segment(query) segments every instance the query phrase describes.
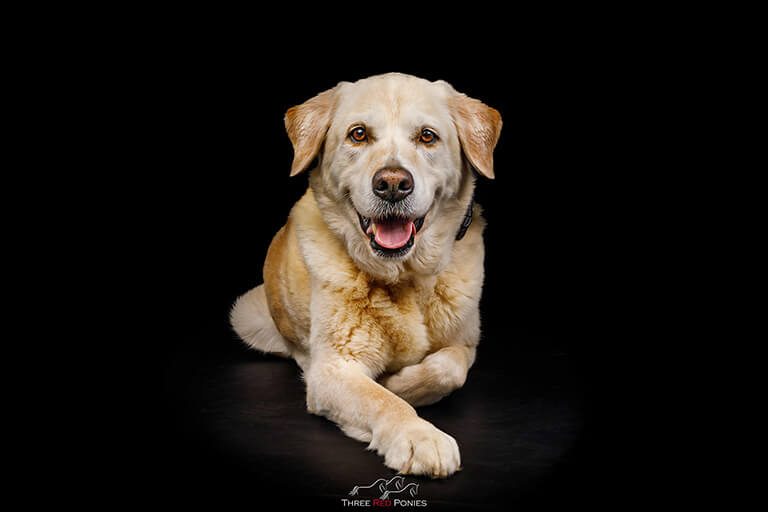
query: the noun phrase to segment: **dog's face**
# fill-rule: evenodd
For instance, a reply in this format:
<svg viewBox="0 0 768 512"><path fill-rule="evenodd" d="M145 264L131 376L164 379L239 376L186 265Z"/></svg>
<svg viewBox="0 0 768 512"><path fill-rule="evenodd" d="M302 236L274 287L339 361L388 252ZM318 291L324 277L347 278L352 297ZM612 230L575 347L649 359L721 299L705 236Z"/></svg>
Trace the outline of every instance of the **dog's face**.
<svg viewBox="0 0 768 512"><path fill-rule="evenodd" d="M402 265L411 258L432 259L456 232L471 198L473 181L470 165L489 178L493 177L492 153L501 129L501 118L497 111L459 93L445 82L432 82L401 74L386 74L350 83L345 82L286 112L286 127L294 147L293 175L302 171L318 156L319 164L311 177L311 184L326 221L332 230L345 241L349 252L356 260L376 269L402 270Z"/></svg>

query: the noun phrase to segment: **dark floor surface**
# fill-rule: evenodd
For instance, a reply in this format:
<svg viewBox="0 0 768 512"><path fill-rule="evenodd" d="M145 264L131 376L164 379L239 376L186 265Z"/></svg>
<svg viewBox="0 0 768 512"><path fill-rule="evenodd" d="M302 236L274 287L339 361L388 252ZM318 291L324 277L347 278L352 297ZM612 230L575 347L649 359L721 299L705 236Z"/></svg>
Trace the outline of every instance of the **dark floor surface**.
<svg viewBox="0 0 768 512"><path fill-rule="evenodd" d="M396 473L384 466L382 458L346 436L331 422L306 412L304 386L295 362L247 350L223 324L220 329L200 332L198 341L171 353L163 370L157 411L147 417L151 434L141 442L148 455L143 485L161 492L154 499L214 500L245 498L257 505L261 500L274 499L326 508L340 508L354 486L365 486L380 478L391 479ZM529 505L536 509L546 504L590 502L606 494L599 481L601 471L592 452L595 420L589 371L582 352L559 338L567 334L538 333L525 329L501 330L488 321L482 342L465 386L437 404L417 409L420 415L457 439L462 455L462 470L445 481L407 476L405 483L419 483L417 496L408 499L424 499L430 509L496 509L505 504ZM376 498L373 494L361 492L360 497Z"/></svg>

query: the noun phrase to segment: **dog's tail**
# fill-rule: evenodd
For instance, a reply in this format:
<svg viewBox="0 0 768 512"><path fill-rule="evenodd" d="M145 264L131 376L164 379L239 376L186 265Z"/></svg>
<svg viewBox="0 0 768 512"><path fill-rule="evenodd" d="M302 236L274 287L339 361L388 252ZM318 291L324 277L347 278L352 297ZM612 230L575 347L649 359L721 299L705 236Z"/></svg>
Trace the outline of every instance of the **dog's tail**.
<svg viewBox="0 0 768 512"><path fill-rule="evenodd" d="M268 353L288 357L292 356L291 344L279 332L271 316L267 303L263 284L256 287L238 298L235 302L230 313L230 323L235 331L246 344L255 349Z"/></svg>

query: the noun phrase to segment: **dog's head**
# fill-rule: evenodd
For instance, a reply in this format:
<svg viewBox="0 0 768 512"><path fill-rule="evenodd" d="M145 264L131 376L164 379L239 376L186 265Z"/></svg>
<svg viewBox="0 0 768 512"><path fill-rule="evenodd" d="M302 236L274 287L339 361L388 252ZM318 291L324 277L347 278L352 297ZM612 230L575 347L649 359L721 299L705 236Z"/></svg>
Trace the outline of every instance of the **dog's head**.
<svg viewBox="0 0 768 512"><path fill-rule="evenodd" d="M312 188L324 217L332 231L344 241L351 256L368 271L391 280L410 263L411 267L431 270L444 264L472 196L474 179L471 168L486 177L493 178L493 152L503 123L498 112L479 101L457 92L446 81L431 82L408 75L392 73L368 78L354 83L344 82L287 111L285 118L286 128L294 149L291 176L301 172L317 159L318 163L310 178Z"/></svg>

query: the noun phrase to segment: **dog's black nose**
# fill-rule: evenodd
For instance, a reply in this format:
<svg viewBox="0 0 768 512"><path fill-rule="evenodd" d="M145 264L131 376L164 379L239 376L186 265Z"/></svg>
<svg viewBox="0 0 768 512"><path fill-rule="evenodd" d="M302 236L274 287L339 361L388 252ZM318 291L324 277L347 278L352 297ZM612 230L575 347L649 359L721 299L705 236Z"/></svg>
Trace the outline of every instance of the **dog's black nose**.
<svg viewBox="0 0 768 512"><path fill-rule="evenodd" d="M372 185L374 193L379 197L390 202L397 202L403 199L413 192L413 177L410 172L404 169L396 168L385 168L377 171L373 177Z"/></svg>

